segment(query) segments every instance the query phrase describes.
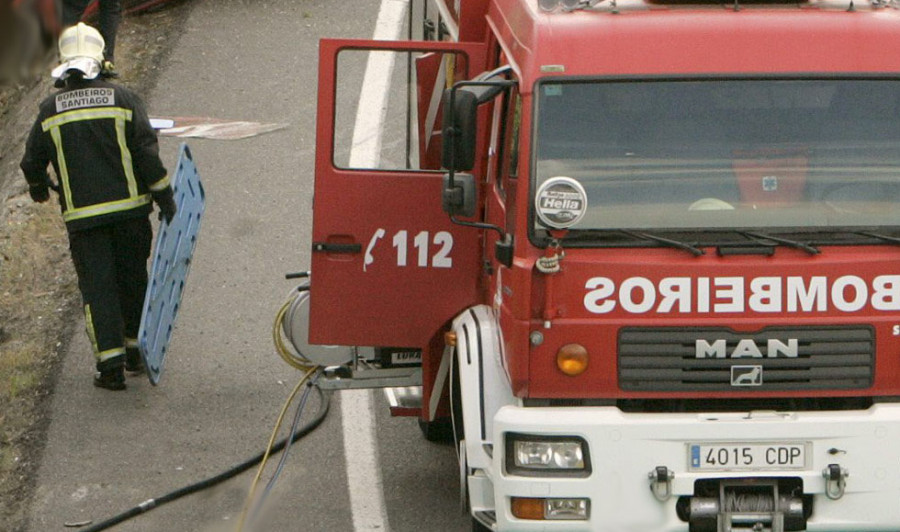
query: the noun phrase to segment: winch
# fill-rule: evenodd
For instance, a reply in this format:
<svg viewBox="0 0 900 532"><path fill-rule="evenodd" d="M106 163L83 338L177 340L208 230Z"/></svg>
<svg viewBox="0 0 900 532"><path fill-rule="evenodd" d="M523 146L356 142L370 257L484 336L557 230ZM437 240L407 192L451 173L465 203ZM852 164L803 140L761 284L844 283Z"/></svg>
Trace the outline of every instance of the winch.
<svg viewBox="0 0 900 532"><path fill-rule="evenodd" d="M679 517L690 524L689 532L782 532L806 530L806 522L811 510L810 501L802 496L802 484L799 479L778 479L745 478L698 481L694 496L680 498L677 505Z"/></svg>

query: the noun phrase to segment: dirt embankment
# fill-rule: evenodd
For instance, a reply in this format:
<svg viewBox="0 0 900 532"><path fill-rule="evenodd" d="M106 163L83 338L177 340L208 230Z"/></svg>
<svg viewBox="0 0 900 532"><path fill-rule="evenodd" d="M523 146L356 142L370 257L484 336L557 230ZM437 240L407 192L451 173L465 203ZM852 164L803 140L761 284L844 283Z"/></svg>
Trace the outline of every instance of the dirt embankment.
<svg viewBox="0 0 900 532"><path fill-rule="evenodd" d="M46 427L49 421L49 407L60 356L70 335L81 333L74 328L80 307L77 283L68 254L68 244L55 197L45 205L31 202L18 165L24 151L24 141L37 112L38 103L53 91L49 75L53 54L49 54L47 66L41 76L15 87L0 87L0 530L23 531L27 526L28 505L32 492ZM170 3L155 12L125 17L120 27L117 43L117 65L122 75L119 81L146 98L155 84L159 72L190 8L188 0Z"/></svg>

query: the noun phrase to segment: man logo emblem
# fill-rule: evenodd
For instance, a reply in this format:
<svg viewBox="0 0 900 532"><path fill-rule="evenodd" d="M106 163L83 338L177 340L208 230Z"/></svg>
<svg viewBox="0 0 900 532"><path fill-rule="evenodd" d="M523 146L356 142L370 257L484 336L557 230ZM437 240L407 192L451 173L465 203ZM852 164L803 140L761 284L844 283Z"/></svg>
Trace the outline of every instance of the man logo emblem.
<svg viewBox="0 0 900 532"><path fill-rule="evenodd" d="M763 382L763 366L759 365L735 365L731 367L731 386L762 386Z"/></svg>
<svg viewBox="0 0 900 532"><path fill-rule="evenodd" d="M762 178L762 189L767 192L773 192L777 191L778 187L778 177L773 175L768 175L763 177Z"/></svg>

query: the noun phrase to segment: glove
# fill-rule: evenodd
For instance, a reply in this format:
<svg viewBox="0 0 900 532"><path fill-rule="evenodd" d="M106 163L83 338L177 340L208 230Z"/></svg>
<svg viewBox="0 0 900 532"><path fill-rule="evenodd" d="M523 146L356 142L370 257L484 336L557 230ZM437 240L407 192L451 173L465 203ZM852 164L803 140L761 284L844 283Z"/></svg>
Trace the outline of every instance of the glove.
<svg viewBox="0 0 900 532"><path fill-rule="evenodd" d="M48 201L50 196L49 193L49 189L47 185L33 185L29 187L29 194L32 200L36 202L41 203Z"/></svg>
<svg viewBox="0 0 900 532"><path fill-rule="evenodd" d="M171 223L177 212L177 207L174 201L174 197L171 187L162 192L154 193L153 197L159 208L159 213L158 218L161 222L164 218L167 223Z"/></svg>
<svg viewBox="0 0 900 532"><path fill-rule="evenodd" d="M113 62L108 60L104 60L101 65L100 77L105 79L116 78L120 76Z"/></svg>

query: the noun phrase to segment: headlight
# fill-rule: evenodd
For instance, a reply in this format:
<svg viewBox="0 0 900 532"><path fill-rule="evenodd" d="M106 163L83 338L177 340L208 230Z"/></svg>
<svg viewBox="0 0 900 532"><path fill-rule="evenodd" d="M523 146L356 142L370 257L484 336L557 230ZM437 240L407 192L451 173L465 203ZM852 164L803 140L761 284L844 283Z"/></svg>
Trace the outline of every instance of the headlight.
<svg viewBox="0 0 900 532"><path fill-rule="evenodd" d="M506 454L507 471L511 474L529 476L545 475L550 476L587 476L590 472L589 454L586 441L581 438L561 436L543 436L509 433L506 439Z"/></svg>
<svg viewBox="0 0 900 532"><path fill-rule="evenodd" d="M589 520L590 506L590 500L586 498L534 498L510 497L511 514L518 519L533 520Z"/></svg>
<svg viewBox="0 0 900 532"><path fill-rule="evenodd" d="M570 442L562 441L558 442L540 441L515 441L515 463L516 467L547 469L583 469L584 465L583 454L580 442Z"/></svg>

